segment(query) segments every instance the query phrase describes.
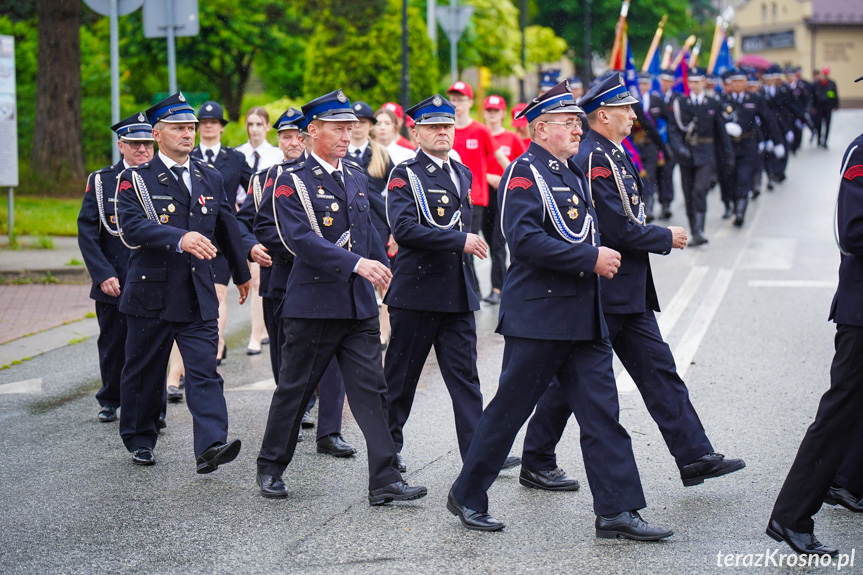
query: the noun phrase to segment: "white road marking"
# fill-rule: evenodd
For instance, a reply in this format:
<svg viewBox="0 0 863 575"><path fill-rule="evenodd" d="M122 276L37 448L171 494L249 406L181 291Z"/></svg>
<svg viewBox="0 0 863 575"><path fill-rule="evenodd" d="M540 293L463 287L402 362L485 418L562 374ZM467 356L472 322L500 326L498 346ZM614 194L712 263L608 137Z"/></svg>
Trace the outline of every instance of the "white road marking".
<svg viewBox="0 0 863 575"><path fill-rule="evenodd" d="M749 280L746 286L756 288L827 288L835 290L837 286L837 281L794 280Z"/></svg>
<svg viewBox="0 0 863 575"><path fill-rule="evenodd" d="M757 269L788 270L792 269L793 259L798 247L798 240L793 238L769 238L757 237L749 240L741 258L739 268L744 269Z"/></svg>
<svg viewBox="0 0 863 575"><path fill-rule="evenodd" d="M675 294L665 309L658 318L658 324L664 339L671 332L696 293L707 274L709 268L705 266L695 266L690 271L680 288ZM630 393L638 389L627 371L623 369L616 378L616 382L619 393Z"/></svg>
<svg viewBox="0 0 863 575"><path fill-rule="evenodd" d="M41 394L43 379L41 378L37 378L22 381L0 384L0 395L5 394Z"/></svg>
<svg viewBox="0 0 863 575"><path fill-rule="evenodd" d="M678 372L681 378L685 377L686 372L700 345L726 293L733 275L733 270L724 268L719 271L703 301L692 321L674 352Z"/></svg>
<svg viewBox="0 0 863 575"><path fill-rule="evenodd" d="M269 378L264 380L233 388L229 388L224 391L231 392L262 391L271 391L276 389L275 379Z"/></svg>

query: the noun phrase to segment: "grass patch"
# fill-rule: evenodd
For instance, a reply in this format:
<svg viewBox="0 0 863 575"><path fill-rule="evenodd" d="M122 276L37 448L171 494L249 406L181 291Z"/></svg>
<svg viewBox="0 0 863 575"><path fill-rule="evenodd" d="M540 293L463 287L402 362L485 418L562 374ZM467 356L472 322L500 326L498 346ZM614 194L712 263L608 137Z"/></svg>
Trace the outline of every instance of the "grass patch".
<svg viewBox="0 0 863 575"><path fill-rule="evenodd" d="M77 235L77 217L81 207L81 199L65 199L31 196L16 196L14 205L15 223L14 232L16 236L28 235L33 236L38 240L43 237L49 240L51 245L41 249L53 249L53 242L49 236L66 236L73 237ZM8 207L6 202L0 202L0 234L8 234Z"/></svg>
<svg viewBox="0 0 863 575"><path fill-rule="evenodd" d="M84 264L84 262L76 258L71 258L70 261L65 264L67 266L79 266Z"/></svg>
<svg viewBox="0 0 863 575"><path fill-rule="evenodd" d="M73 346L71 345L76 345L83 342L88 340L88 337L84 337L74 338L70 340L69 339L68 345Z"/></svg>
<svg viewBox="0 0 863 575"><path fill-rule="evenodd" d="M95 312L94 312L90 311L92 312L88 312L85 314L85 318L95 318L96 316Z"/></svg>
<svg viewBox="0 0 863 575"><path fill-rule="evenodd" d="M50 270L46 270L46 275L44 281L45 284L55 284L60 283L58 279L54 277Z"/></svg>
<svg viewBox="0 0 863 575"><path fill-rule="evenodd" d="M53 250L55 246L53 238L49 236L45 235L40 235L35 237L29 247L32 249Z"/></svg>

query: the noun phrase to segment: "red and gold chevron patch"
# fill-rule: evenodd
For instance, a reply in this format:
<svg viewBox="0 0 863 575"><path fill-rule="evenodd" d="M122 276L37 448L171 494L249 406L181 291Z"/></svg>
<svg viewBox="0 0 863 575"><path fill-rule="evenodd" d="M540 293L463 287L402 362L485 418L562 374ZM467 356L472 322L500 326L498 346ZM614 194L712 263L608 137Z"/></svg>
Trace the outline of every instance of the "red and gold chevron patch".
<svg viewBox="0 0 863 575"><path fill-rule="evenodd" d="M271 187L274 183L273 179L272 178L268 178L265 185L265 189L267 187Z"/></svg>
<svg viewBox="0 0 863 575"><path fill-rule="evenodd" d="M119 187L119 191L122 192L128 189L132 188L132 184L130 182L123 180L125 181L122 181Z"/></svg>
<svg viewBox="0 0 863 575"><path fill-rule="evenodd" d="M274 194L276 198L283 196L288 197L295 193L293 189L287 185L280 185L276 190Z"/></svg>
<svg viewBox="0 0 863 575"><path fill-rule="evenodd" d="M511 178L507 187L508 190L512 190L517 188L526 189L530 188L533 184L529 179L522 177Z"/></svg>
<svg viewBox="0 0 863 575"><path fill-rule="evenodd" d="M388 186L388 190L392 191L394 188L399 187L403 187L407 185L407 182L399 178L394 178L396 179L391 180Z"/></svg>
<svg viewBox="0 0 863 575"><path fill-rule="evenodd" d="M610 169L603 167L595 167L590 171L589 176L590 179L596 179L597 177L608 178L612 173Z"/></svg>
<svg viewBox="0 0 863 575"><path fill-rule="evenodd" d="M848 168L843 177L848 180L853 180L857 177L863 175L863 165L856 165Z"/></svg>

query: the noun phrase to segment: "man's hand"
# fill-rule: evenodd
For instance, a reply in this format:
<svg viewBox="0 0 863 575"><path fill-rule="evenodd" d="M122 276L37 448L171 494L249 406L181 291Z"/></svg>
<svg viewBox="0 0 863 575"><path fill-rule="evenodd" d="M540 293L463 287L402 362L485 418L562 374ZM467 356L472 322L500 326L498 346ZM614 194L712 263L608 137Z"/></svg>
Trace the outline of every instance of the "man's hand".
<svg viewBox="0 0 863 575"><path fill-rule="evenodd" d="M686 247L688 239L686 230L684 228L676 226L669 226L668 228L672 233L672 248L683 249Z"/></svg>
<svg viewBox="0 0 863 575"><path fill-rule="evenodd" d="M597 275L611 279L617 272L620 266L621 260L621 256L619 252L604 246L598 247L598 257L595 266L594 271Z"/></svg>
<svg viewBox="0 0 863 575"><path fill-rule="evenodd" d="M246 300L249 294L250 290L250 281L248 281L243 284L237 286L240 295L239 299L239 303L242 305Z"/></svg>
<svg viewBox="0 0 863 575"><path fill-rule="evenodd" d="M204 259L211 260L217 255L217 250L210 240L198 232L190 231L183 235L180 244L180 248L184 251L202 260Z"/></svg>
<svg viewBox="0 0 863 575"><path fill-rule="evenodd" d="M465 245L462 252L477 256L481 260L487 258L488 248L487 244L477 235L472 233L468 233L466 239Z"/></svg>
<svg viewBox="0 0 863 575"><path fill-rule="evenodd" d="M357 274L368 280L376 287L381 287L385 289L389 286L392 275L391 271L383 264L375 260L371 260L366 258L361 258L357 270Z"/></svg>
<svg viewBox="0 0 863 575"><path fill-rule="evenodd" d="M107 295L114 297L118 297L121 293L119 279L116 277L111 277L100 283L100 289Z"/></svg>
<svg viewBox="0 0 863 575"><path fill-rule="evenodd" d="M250 250L250 255L253 261L254 261L263 267L271 267L272 263L272 258L267 254L268 249L261 244L257 244Z"/></svg>

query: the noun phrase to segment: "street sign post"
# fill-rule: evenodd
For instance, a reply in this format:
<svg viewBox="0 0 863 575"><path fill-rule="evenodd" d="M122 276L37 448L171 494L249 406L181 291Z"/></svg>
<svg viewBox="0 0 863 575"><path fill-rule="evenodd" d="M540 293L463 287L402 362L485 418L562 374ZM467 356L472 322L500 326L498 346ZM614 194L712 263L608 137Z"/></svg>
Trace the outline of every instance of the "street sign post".
<svg viewBox="0 0 863 575"><path fill-rule="evenodd" d="M14 240L14 187L19 185L17 138L16 79L16 74L14 50L14 36L0 35L0 185L8 186L8 237L11 245Z"/></svg>
<svg viewBox="0 0 863 575"><path fill-rule="evenodd" d="M448 6L436 6L436 15L437 19L447 36L450 42L451 72L452 83L458 81L457 56L457 45L460 38L469 22L474 10L474 6L464 6L458 5L457 0L453 0L452 4Z"/></svg>
<svg viewBox="0 0 863 575"><path fill-rule="evenodd" d="M172 95L177 92L175 36L195 36L199 34L198 4L197 0L146 0L143 7L144 35L149 38L163 37L167 38L169 76L169 91Z"/></svg>
<svg viewBox="0 0 863 575"><path fill-rule="evenodd" d="M120 121L119 81L118 17L129 14L140 8L145 0L83 0L91 9L101 15L110 17L110 62L111 84L112 116L112 125ZM119 161L119 151L116 145L116 134L112 134L112 156L114 165Z"/></svg>

